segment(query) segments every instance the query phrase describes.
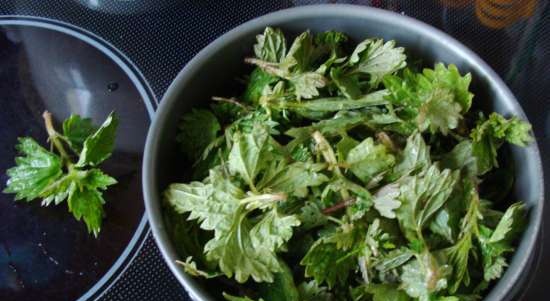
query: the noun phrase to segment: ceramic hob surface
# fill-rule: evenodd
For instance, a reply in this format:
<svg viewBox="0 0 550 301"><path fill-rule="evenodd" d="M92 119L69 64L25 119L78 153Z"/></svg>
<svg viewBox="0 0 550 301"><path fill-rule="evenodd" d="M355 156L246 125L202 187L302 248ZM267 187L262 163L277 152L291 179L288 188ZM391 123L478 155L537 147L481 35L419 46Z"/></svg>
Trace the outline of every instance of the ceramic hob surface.
<svg viewBox="0 0 550 301"><path fill-rule="evenodd" d="M522 105L533 126L542 155L550 151L550 122L548 97L550 88L550 6L546 0L505 1L497 0L426 0L284 1L98 0L49 0L35 1L3 0L0 4L0 118L4 125L0 129L0 190L6 181L4 170L13 164L15 138L19 136L31 135L44 141L46 137L41 127L40 114L45 108L64 118L71 113L86 115L99 122L113 109L120 113L122 121L116 152L105 168L120 180L120 184L108 194L107 217L100 240L95 240L87 235L82 223L74 221L64 208L39 208L38 204L15 204L9 195L0 195L0 300L190 300L165 264L145 224L140 178L141 154L148 125L157 103L170 83L182 68L197 52L223 33L246 21L269 12L293 6L324 3L347 3L380 7L417 18L450 34L472 49L494 68L508 84ZM550 247L550 223L546 223L542 233L541 242L525 284L518 293L516 300L546 300L544 276L550 272L550 256L542 256ZM544 172L550 173L550 160L543 156ZM497 5L501 2L517 3L510 6Z"/></svg>

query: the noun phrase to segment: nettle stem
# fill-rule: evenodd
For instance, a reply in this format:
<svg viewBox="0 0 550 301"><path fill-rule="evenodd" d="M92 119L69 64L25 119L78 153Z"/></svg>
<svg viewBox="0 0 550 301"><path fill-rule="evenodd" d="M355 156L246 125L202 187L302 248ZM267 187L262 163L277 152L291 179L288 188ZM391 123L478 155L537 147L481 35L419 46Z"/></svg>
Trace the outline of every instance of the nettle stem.
<svg viewBox="0 0 550 301"><path fill-rule="evenodd" d="M59 133L54 129L52 118L52 114L45 110L42 116L44 120L46 130L48 134L48 140L52 142L54 146L64 160L68 164L69 168L72 164L70 157L64 147L62 142L59 138Z"/></svg>
<svg viewBox="0 0 550 301"><path fill-rule="evenodd" d="M312 136L316 144L317 150L321 153L328 165L328 170L330 170L339 178L345 180L345 176L341 171L333 149L330 144L322 134L321 132L315 131ZM347 189L343 187L340 191L342 198L347 199L350 197Z"/></svg>
<svg viewBox="0 0 550 301"><path fill-rule="evenodd" d="M227 98L223 97L213 96L211 99L218 102L223 102L232 104L240 107L248 111L250 110L250 108L241 103L235 98L231 97L232 98Z"/></svg>
<svg viewBox="0 0 550 301"><path fill-rule="evenodd" d="M244 61L245 63L255 65L262 69L269 74L283 77L280 70L277 68L277 64L254 58L245 58Z"/></svg>
<svg viewBox="0 0 550 301"><path fill-rule="evenodd" d="M355 203L356 199L352 197L343 200L336 204L330 207L326 208L322 210L322 213L326 215L329 215L351 205Z"/></svg>

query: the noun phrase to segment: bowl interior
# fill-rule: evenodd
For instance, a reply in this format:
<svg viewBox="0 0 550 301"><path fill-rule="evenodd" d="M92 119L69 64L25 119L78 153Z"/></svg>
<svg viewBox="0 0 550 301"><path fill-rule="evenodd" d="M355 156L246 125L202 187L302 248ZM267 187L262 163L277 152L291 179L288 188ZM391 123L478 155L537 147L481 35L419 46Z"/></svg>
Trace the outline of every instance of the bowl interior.
<svg viewBox="0 0 550 301"><path fill-rule="evenodd" d="M185 275L182 270L174 264L174 260L180 259L165 230L161 206L161 192L172 182L186 180L181 176L192 167L182 160L174 140L181 115L194 106L205 106L213 95L230 96L239 94L234 89L235 79L244 74L250 69L243 62L244 56L250 56L256 33L261 33L266 25L280 27L285 33L294 34L308 29L314 32L336 30L344 32L357 42L370 37L380 37L387 40L394 39L408 50L413 57L420 58L428 66L435 62L454 63L462 73L471 72L473 77L471 89L475 95L474 102L483 107L507 115L517 115L525 119L524 113L513 96L495 73L473 53L453 39L425 24L397 14L370 8L332 5L296 8L271 14L249 22L229 32L208 46L191 61L173 83L162 101L148 136L144 166L144 189L151 225L160 248L172 270L194 298L201 300L209 300L208 295L195 280ZM530 208L529 223L520 245L505 275L491 291L485 300L504 300L520 276L522 270L526 265L538 233L542 210L542 174L539 155L535 144L527 148L512 147L506 154L516 165L521 164L521 168L516 168L516 182L514 188L514 198L527 202Z"/></svg>

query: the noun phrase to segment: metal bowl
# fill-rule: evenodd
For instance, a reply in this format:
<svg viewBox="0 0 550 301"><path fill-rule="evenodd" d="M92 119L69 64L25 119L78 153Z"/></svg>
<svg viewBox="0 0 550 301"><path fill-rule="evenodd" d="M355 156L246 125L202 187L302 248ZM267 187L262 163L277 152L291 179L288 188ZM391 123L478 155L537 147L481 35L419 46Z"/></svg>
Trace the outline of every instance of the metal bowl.
<svg viewBox="0 0 550 301"><path fill-rule="evenodd" d="M143 186L146 208L155 239L169 267L194 300L214 300L210 294L213 289L207 289L185 273L174 261L180 258L166 231L161 204L161 193L169 183L182 180L181 174L192 167L180 162L175 137L181 115L195 105L209 101L211 95L231 95L230 84L246 70L242 59L250 53L257 34L267 26L281 27L286 33L298 33L308 29L315 32L333 29L345 32L353 39L359 41L367 37L381 37L385 39L395 39L399 45L406 47L413 55L422 59L428 64L442 62L456 64L462 73L471 72L473 76L472 90L475 95L474 101L484 108L506 115L516 115L524 119L525 115L517 100L496 73L474 53L453 38L438 30L417 20L391 12L372 8L347 5L319 5L293 8L272 13L247 22L226 33L206 47L190 61L173 82L164 96L149 131L146 143L143 168ZM543 208L543 180L541 160L537 146L535 142L526 148L511 147L509 155L514 163L522 167L516 169L515 197L526 202L529 208L528 224L509 266L502 278L492 288L484 300L491 301L511 299L521 286L522 279L528 272L541 224Z"/></svg>

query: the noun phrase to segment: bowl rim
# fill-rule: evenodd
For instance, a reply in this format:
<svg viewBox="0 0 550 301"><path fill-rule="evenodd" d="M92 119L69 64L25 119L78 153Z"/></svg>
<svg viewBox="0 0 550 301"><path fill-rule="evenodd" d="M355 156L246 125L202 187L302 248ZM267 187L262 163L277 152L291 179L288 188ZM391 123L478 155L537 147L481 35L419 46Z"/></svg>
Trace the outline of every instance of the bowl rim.
<svg viewBox="0 0 550 301"><path fill-rule="evenodd" d="M148 132L144 152L142 179L143 191L146 210L155 241L171 271L193 299L202 301L214 299L201 287L197 281L183 271L174 261L179 258L165 229L161 205L161 198L157 191L156 185L152 179L156 169L156 158L160 147L158 142L164 121L172 107L178 100L179 91L211 56L221 50L225 44L241 37L251 32L257 32L270 24L294 20L306 17L353 17L377 20L412 28L423 36L428 36L432 39L440 40L460 54L462 59L466 60L471 66L477 66L476 71L479 77L483 77L495 86L497 96L513 110L515 114L523 119L528 120L518 101L497 73L475 53L453 37L438 29L419 20L391 11L365 6L345 4L320 4L288 8L270 13L245 22L222 35L209 44L193 57L178 74L167 89L156 111ZM544 203L544 185L542 165L539 149L535 140L526 150L535 159L537 169L532 172L540 174L537 184L540 192L536 199L535 204L538 210L530 213L531 223L518 246L517 251L521 248L531 256L541 228ZM530 256L515 256L503 276L497 281L484 300L489 301L506 300L516 284L521 280L523 269L519 268L511 269L512 264L516 267L525 267L529 262Z"/></svg>

